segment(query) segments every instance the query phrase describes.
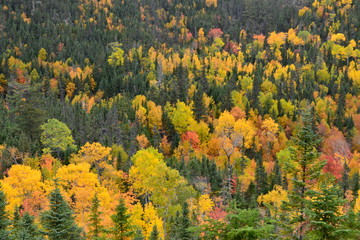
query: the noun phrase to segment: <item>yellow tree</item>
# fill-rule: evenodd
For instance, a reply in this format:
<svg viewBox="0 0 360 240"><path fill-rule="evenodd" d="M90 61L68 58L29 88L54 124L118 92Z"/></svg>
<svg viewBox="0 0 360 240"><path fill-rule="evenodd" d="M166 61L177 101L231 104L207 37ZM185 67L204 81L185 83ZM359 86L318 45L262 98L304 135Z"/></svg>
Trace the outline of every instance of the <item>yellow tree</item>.
<svg viewBox="0 0 360 240"><path fill-rule="evenodd" d="M264 195L260 195L257 200L260 205L264 205L265 207L269 209L271 216L276 219L278 215L278 214L281 210L281 207L283 203L288 201L288 198L287 191L281 188L283 187L276 185L273 190L268 193Z"/></svg>
<svg viewBox="0 0 360 240"><path fill-rule="evenodd" d="M167 109L170 119L175 128L175 129L180 135L186 132L187 131L189 126L193 125L195 121L194 119L193 112L191 108L191 106L187 106L184 102L178 101L175 107L172 107L168 106Z"/></svg>
<svg viewBox="0 0 360 240"><path fill-rule="evenodd" d="M227 178L228 186L228 196L230 199L230 191L232 184L232 174L234 162L231 158L235 151L238 150L241 152L242 147L249 148L251 145L256 132L252 122L243 118L237 120L237 122L232 114L225 110L219 117L217 127L216 125L215 131L219 139L220 145L222 151L225 155L227 159L227 163L228 179Z"/></svg>
<svg viewBox="0 0 360 240"><path fill-rule="evenodd" d="M1 185L9 203L6 208L8 212L12 213L16 207L22 206L26 202L27 206L23 206L28 209L28 210L36 215L47 206L48 201L46 195L49 191L49 186L42 182L41 172L38 170L31 169L31 167L22 165L13 165L8 172L8 176L1 180Z"/></svg>
<svg viewBox="0 0 360 240"><path fill-rule="evenodd" d="M181 209L181 204L189 197L194 196L194 189L188 185L187 181L180 175L178 171L167 167L163 160L163 156L155 149L151 147L139 151L133 156L132 160L134 164L131 168L129 172L130 181L135 192L142 196L145 202L146 203L153 202L158 209L159 215L165 218L170 215L174 215L177 211Z"/></svg>
<svg viewBox="0 0 360 240"><path fill-rule="evenodd" d="M106 188L102 187L99 182L98 177L95 173L90 172L90 163L80 163L78 164L70 164L66 166L59 168L56 176L59 187L62 191L64 198L70 203L74 210L76 214L76 220L78 221L79 225L87 229L87 225L89 222L89 218L92 201L96 192L100 201L101 205L100 211L103 212L103 217L108 218L111 214L113 209L116 204L111 198Z"/></svg>

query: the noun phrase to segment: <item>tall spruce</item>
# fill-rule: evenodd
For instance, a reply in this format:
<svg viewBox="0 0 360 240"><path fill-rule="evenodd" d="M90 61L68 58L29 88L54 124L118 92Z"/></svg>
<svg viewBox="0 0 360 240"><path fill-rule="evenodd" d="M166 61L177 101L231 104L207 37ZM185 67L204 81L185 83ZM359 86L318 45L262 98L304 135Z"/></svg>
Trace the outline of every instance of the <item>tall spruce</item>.
<svg viewBox="0 0 360 240"><path fill-rule="evenodd" d="M101 224L101 216L102 212L99 210L100 204L97 194L95 194L92 202L91 211L89 222L89 233L90 239L96 240L105 239L101 237L101 236L104 231L104 229L102 225Z"/></svg>
<svg viewBox="0 0 360 240"><path fill-rule="evenodd" d="M176 239L186 240L191 239L191 234L189 230L190 224L189 212L188 203L186 202L184 202L182 209L182 215L179 220L178 231L178 238Z"/></svg>
<svg viewBox="0 0 360 240"><path fill-rule="evenodd" d="M50 210L46 211L42 213L40 219L43 227L45 231L43 232L47 235L49 240L66 240L83 239L81 230L75 223L74 219L73 212L69 206L65 201L63 197L60 192L59 188L57 188L51 192L49 197L50 203Z"/></svg>
<svg viewBox="0 0 360 240"><path fill-rule="evenodd" d="M339 186L333 184L335 183L332 176L327 178L319 184L319 188L315 190L309 190L307 195L311 200L307 202L307 205L304 210L309 226L306 236L307 239L322 239L326 240L335 239L352 239L352 230L345 226L345 215L341 213L340 208L348 201L343 199Z"/></svg>
<svg viewBox="0 0 360 240"><path fill-rule="evenodd" d="M302 240L304 236L306 222L305 211L304 211L309 201L308 197L312 187L312 185L316 183L320 177L321 171L325 163L319 160L320 153L318 152L317 148L321 142L321 138L316 134L313 128L313 119L309 111L305 111L302 116L303 125L292 140L293 140L294 145L291 149L291 158L293 162L287 166L286 171L292 175L293 190L289 192L289 202L284 203L284 208L292 213L292 215L295 215L290 222L291 224L293 237L297 237L298 239Z"/></svg>
<svg viewBox="0 0 360 240"><path fill-rule="evenodd" d="M8 218L8 216L5 210L5 208L7 204L5 195L3 191L1 189L0 191L0 239L5 240L9 239L9 232L7 229L10 223L10 221ZM0 186L1 188L1 184Z"/></svg>
<svg viewBox="0 0 360 240"><path fill-rule="evenodd" d="M113 237L114 240L121 240L130 239L128 238L134 235L133 227L130 222L130 214L127 213L127 209L125 205L124 199L120 198L119 203L116 208L116 212L115 214L111 216L111 218L114 224L114 227L109 231L112 233Z"/></svg>

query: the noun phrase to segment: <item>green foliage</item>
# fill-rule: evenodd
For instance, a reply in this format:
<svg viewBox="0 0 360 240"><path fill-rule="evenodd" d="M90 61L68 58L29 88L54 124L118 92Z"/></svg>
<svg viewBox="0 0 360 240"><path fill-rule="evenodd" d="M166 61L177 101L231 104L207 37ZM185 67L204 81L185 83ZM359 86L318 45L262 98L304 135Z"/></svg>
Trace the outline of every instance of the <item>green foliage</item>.
<svg viewBox="0 0 360 240"><path fill-rule="evenodd" d="M159 233L158 228L157 230L157 225L154 225L153 229L150 235L149 240L160 240Z"/></svg>
<svg viewBox="0 0 360 240"><path fill-rule="evenodd" d="M6 204L7 206L6 198L4 193L0 188L0 239L7 240L9 239L9 232L7 229L7 228L10 224L10 219L9 221L8 216L5 210ZM0 186L1 188L1 184Z"/></svg>
<svg viewBox="0 0 360 240"><path fill-rule="evenodd" d="M45 153L51 150L52 151L56 152L59 154L60 152L64 152L69 149L73 150L77 148L74 144L74 141L70 130L65 123L58 121L60 120L54 119L49 119L47 122L42 125L41 126L42 131L41 136L41 142L44 146L45 148L43 150Z"/></svg>
<svg viewBox="0 0 360 240"><path fill-rule="evenodd" d="M59 188L57 188L51 192L49 196L50 204L50 210L42 212L41 217L41 223L44 229L44 235L48 236L49 240L64 240L83 239L81 232L83 231L75 224L73 212L65 201L63 197L60 192Z"/></svg>
<svg viewBox="0 0 360 240"><path fill-rule="evenodd" d="M113 240L124 240L134 235L133 226L132 227L130 220L129 222L130 214L127 213L127 209L125 205L124 199L120 198L119 203L116 208L116 212L115 214L111 216L111 218L114 224L114 226L110 231L113 236L114 236Z"/></svg>
<svg viewBox="0 0 360 240"><path fill-rule="evenodd" d="M115 42L116 43L111 43L110 45L113 51L111 55L109 56L108 61L109 64L115 66L120 66L124 64L124 51L125 50L121 49L122 44Z"/></svg>
<svg viewBox="0 0 360 240"><path fill-rule="evenodd" d="M308 196L312 199L307 204L304 210L306 217L309 222L309 228L310 230L306 233L306 237L310 239L350 239L352 234L352 230L344 226L345 221L345 217L340 211L340 207L347 201L340 197L340 190L338 186L334 185L335 182L327 179L320 183L320 190L312 190L308 191Z"/></svg>
<svg viewBox="0 0 360 240"><path fill-rule="evenodd" d="M202 225L197 229L192 228L192 230L198 231L204 234L200 239L216 239L239 240L266 239L270 239L274 237L274 225L261 221L259 210L255 209L232 209L228 215L226 216L227 222L211 220L211 219L207 221L207 224Z"/></svg>
<svg viewBox="0 0 360 240"><path fill-rule="evenodd" d="M102 211L101 213L99 209L100 205L100 202L96 193L95 195L92 202L90 218L89 219L89 230L88 234L91 239L96 240L100 240L105 239L102 235L105 230L103 226L101 224L101 217Z"/></svg>
<svg viewBox="0 0 360 240"><path fill-rule="evenodd" d="M32 216L27 212L26 211L22 217L21 218L18 214L19 214L18 210L14 212L17 213L17 216L13 221L13 227L11 235L11 239L18 240L18 239L25 240L40 240L44 239L41 235L41 234L37 226L34 221L34 216Z"/></svg>

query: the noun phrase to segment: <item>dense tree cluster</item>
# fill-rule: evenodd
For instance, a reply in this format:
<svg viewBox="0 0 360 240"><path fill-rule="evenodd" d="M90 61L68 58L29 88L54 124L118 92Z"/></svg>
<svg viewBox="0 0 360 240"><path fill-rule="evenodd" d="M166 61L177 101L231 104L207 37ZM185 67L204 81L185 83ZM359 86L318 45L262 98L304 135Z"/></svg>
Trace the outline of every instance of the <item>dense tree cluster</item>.
<svg viewBox="0 0 360 240"><path fill-rule="evenodd" d="M167 0L114 0L42 1L4 0L0 2L0 239L230 239L360 239L360 37L360 0Z"/></svg>

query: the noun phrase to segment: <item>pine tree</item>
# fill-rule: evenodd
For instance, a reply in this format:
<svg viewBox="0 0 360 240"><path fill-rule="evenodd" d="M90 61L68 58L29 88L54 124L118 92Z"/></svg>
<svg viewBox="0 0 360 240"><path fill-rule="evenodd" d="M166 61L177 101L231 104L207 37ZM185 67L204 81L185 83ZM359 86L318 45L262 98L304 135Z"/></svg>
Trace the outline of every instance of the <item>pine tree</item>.
<svg viewBox="0 0 360 240"><path fill-rule="evenodd" d="M9 233L7 229L10 223L10 221L5 210L5 208L7 204L5 195L3 191L1 189L0 191L0 239L5 240L9 239ZM1 188L1 184L0 186Z"/></svg>
<svg viewBox="0 0 360 240"><path fill-rule="evenodd" d="M81 235L81 230L75 223L72 211L64 199L60 192L59 188L57 188L51 192L49 197L50 201L50 210L46 211L41 214L41 222L46 234L50 240L64 240L83 239Z"/></svg>
<svg viewBox="0 0 360 240"><path fill-rule="evenodd" d="M320 154L316 148L317 148L321 141L321 138L314 132L312 118L309 111L306 111L303 115L303 125L294 138L293 141L295 145L292 149L291 155L294 165L290 166L286 169L293 177L293 190L289 194L289 201L283 205L285 209L292 212L295 216L291 221L291 227L297 228L297 233L299 240L303 239L304 233L304 227L306 223L305 214L304 210L310 200L308 198L309 192L311 189L311 184L318 180L325 162L319 160L318 158Z"/></svg>
<svg viewBox="0 0 360 240"><path fill-rule="evenodd" d="M158 240L160 239L159 234L159 232L157 228L157 225L155 225L154 224L153 229L150 235L149 240Z"/></svg>
<svg viewBox="0 0 360 240"><path fill-rule="evenodd" d="M114 235L114 240L123 240L127 239L133 235L134 234L133 227L131 226L129 218L130 218L130 214L127 213L127 209L125 205L124 199L120 198L119 203L116 208L116 214L112 215L111 218L114 224L114 227L113 227L110 232Z"/></svg>
<svg viewBox="0 0 360 240"><path fill-rule="evenodd" d="M89 235L91 239L97 240L104 239L100 237L102 236L101 235L104 230L103 226L101 224L101 219L100 217L102 213L99 209L100 205L100 202L97 196L97 194L95 194L95 195L92 202L90 218L89 221L90 221L89 226Z"/></svg>

